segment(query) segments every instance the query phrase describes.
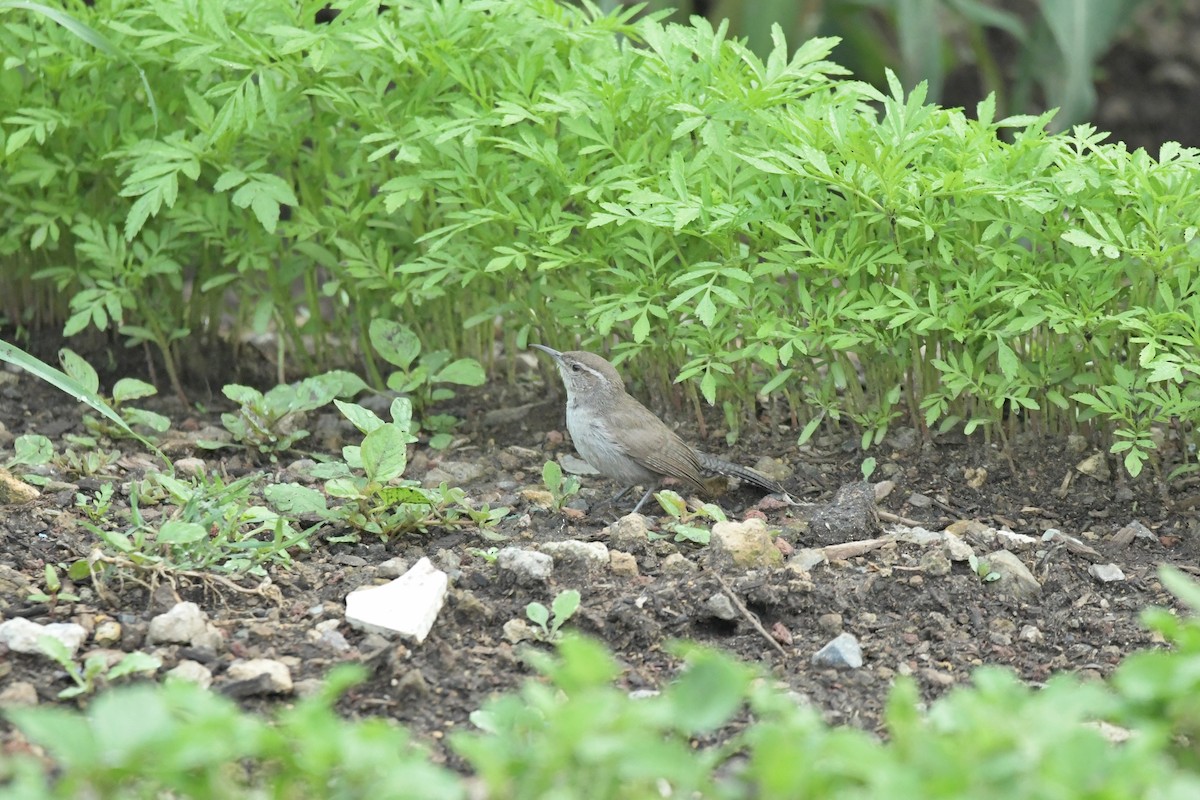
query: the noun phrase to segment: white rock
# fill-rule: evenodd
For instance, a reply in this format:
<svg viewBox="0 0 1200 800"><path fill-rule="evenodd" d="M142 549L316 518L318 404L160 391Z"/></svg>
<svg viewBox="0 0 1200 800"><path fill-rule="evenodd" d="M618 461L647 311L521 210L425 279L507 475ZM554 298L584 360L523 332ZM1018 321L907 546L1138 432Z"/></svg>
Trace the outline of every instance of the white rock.
<svg viewBox="0 0 1200 800"><path fill-rule="evenodd" d="M506 547L499 551L497 558L497 567L503 573L510 573L519 584L528 585L546 581L550 576L553 570L554 559L549 554L513 547Z"/></svg>
<svg viewBox="0 0 1200 800"><path fill-rule="evenodd" d="M541 545L541 551L549 555L554 559L569 562L573 561L585 564L591 567L600 568L608 564L609 560L609 554L608 547L602 542L584 542L576 540L559 541L547 542Z"/></svg>
<svg viewBox="0 0 1200 800"><path fill-rule="evenodd" d="M795 551L786 564L790 569L802 572L809 572L813 568L822 564L827 563L827 558L823 550L819 548L802 548Z"/></svg>
<svg viewBox="0 0 1200 800"><path fill-rule="evenodd" d="M448 587L448 575L433 566L428 557L423 557L405 574L384 585L358 589L347 595L345 619L353 627L375 633L397 633L421 643L426 638L443 605Z"/></svg>
<svg viewBox="0 0 1200 800"><path fill-rule="evenodd" d="M266 676L265 684L262 693L286 694L291 693L293 686L290 671L286 665L273 659L251 659L236 661L228 667L226 676L235 681L254 680Z"/></svg>
<svg viewBox="0 0 1200 800"><path fill-rule="evenodd" d="M1112 563L1106 564L1093 564L1089 566L1088 571L1095 579L1101 582L1116 582L1125 580L1125 575L1119 566Z"/></svg>
<svg viewBox="0 0 1200 800"><path fill-rule="evenodd" d="M44 636L48 636L61 642L73 657L87 637L87 631L81 626L74 623L53 623L42 625L21 617L17 617L0 623L0 644L6 645L11 651L30 654L39 654L43 652L38 641Z"/></svg>
<svg viewBox="0 0 1200 800"><path fill-rule="evenodd" d="M998 530L996 533L996 540L1005 550L1016 551L1025 551L1034 549L1040 543L1040 539L1035 537L1006 530Z"/></svg>
<svg viewBox="0 0 1200 800"><path fill-rule="evenodd" d="M174 643L189 644L205 635L208 624L207 616L194 602L180 602L166 612L151 619L148 632L148 640L151 644L162 643Z"/></svg>
<svg viewBox="0 0 1200 800"><path fill-rule="evenodd" d="M841 669L859 669L863 664L861 647L857 639L851 633L841 633L812 656L812 663L817 666Z"/></svg>
<svg viewBox="0 0 1200 800"><path fill-rule="evenodd" d="M206 689L211 686L213 678L211 670L198 662L191 660L183 659L175 667L165 673L166 680L176 680L194 683Z"/></svg>

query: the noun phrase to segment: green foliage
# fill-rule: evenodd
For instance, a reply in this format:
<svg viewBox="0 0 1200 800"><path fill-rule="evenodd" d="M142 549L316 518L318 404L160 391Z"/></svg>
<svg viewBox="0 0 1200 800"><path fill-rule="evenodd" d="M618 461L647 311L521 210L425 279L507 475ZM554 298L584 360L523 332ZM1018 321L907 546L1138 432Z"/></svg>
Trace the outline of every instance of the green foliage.
<svg viewBox="0 0 1200 800"><path fill-rule="evenodd" d="M1134 475L1148 463L1159 474L1156 428L1200 415L1200 290L1194 272L1200 154L1168 142L1156 156L1110 143L1087 125L1051 136L1051 116L1004 118L992 96L967 115L925 104L929 89L884 72L885 91L842 78L846 71L827 60L836 40L812 38L792 49L775 27L762 57L703 20L664 26L656 17L516 0L499 15L490 1L347 5L332 24L316 25L310 8L279 0L221 0L196 6L155 0L98 4L77 13L140 66L158 102L159 118L146 112L139 73L37 16L0 29L6 69L0 99L0 141L7 180L0 210L0 256L14 291L50 284L69 301L66 330L115 329L128 343L152 343L171 364L181 347L227 322L234 337L275 330L280 352L312 370L346 358L352 342L372 367L371 340L397 368L390 380L423 405L452 384L476 382L493 363L497 334L510 354L530 340L569 341L609 353L653 393L671 392L673 378L692 407L720 401L732 436L763 398L798 421L802 441L824 424L853 424L864 447L875 446L894 424L979 431L1007 442L1018 429L1100 431ZM1046 30L1070 66L1037 70L1076 87L1128 5L1115 0L1084 16L1081 1L1046 6ZM932 2L892 4L909 37L934 35ZM974 26L1018 30L1012 17L976 2L950 5ZM453 419L423 420L438 447L449 442ZM1178 451L1184 466L1195 465L1195 425ZM903 51L929 59L939 48L910 37ZM287 444L287 431L264 436L268 451ZM254 420L243 420L239 436L261 437ZM1029 32L1031 53L1054 50Z"/></svg>
<svg viewBox="0 0 1200 800"><path fill-rule="evenodd" d="M526 607L526 616L539 627L533 631L536 639L547 642L558 642L562 640L563 635L560 629L577 611L581 601L580 591L572 589L560 591L555 597L549 610L540 602L531 602Z"/></svg>
<svg viewBox="0 0 1200 800"><path fill-rule="evenodd" d="M443 384L478 386L485 382L486 376L482 366L474 358L461 358L453 361L449 350L438 350L421 355L421 342L411 329L387 319L372 320L369 330L371 344L381 357L399 369L387 376L386 383L389 389L410 397L416 413L422 415L425 426L434 428L435 432L430 441L430 446L440 450L448 447L453 439L449 431L458 421L453 416L444 414L425 416L425 412L433 403L452 399L456 393Z"/></svg>
<svg viewBox="0 0 1200 800"><path fill-rule="evenodd" d="M1173 650L1154 650L1135 654L1126 659L1113 677L1114 686L1126 701L1118 721L1135 727L1139 733L1165 749L1182 764L1192 771L1200 771L1200 666L1200 585L1173 568L1165 567L1160 571L1161 580L1192 612L1186 618L1166 609L1154 609L1144 612L1143 619L1147 627L1158 632L1173 646Z"/></svg>
<svg viewBox="0 0 1200 800"><path fill-rule="evenodd" d="M309 514L338 527L349 527L352 533L338 533L329 537L331 541L357 541L360 533L370 533L385 539L411 532L424 532L434 527L475 526L485 539L504 538L490 529L508 514L508 507L474 506L461 488L441 484L438 488L423 488L417 481L402 479L407 463L407 446L418 440L412 433L412 403L406 396L394 399L390 409L392 420L387 423L366 407L337 400L335 405L364 435L361 445L349 445L342 448L343 459L320 464L313 475L324 480L325 493L294 483L269 485L264 493L269 502L285 514ZM340 500L340 504L329 507L326 496Z"/></svg>
<svg viewBox="0 0 1200 800"><path fill-rule="evenodd" d="M186 682L170 682L164 687L137 686L104 693L82 713L56 708L6 709L5 714L32 741L45 748L62 769L52 782L30 762L0 755L0 783L8 776L15 795L33 800L86 797L107 800L171 796L197 798L300 797L323 798L375 796L416 800L460 800L467 796L460 780L446 769L433 765L403 730L381 719L345 722L332 711L333 701L349 684L362 679L362 669L344 667L332 673L325 691L280 712L270 721L239 711L233 702ZM250 768L230 768L244 761Z"/></svg>
<svg viewBox="0 0 1200 800"><path fill-rule="evenodd" d="M668 529L674 534L674 541L679 542L688 541L702 546L708 544L711 536L711 525L697 525L693 522L707 520L711 522L726 521L726 517L723 511L717 504L705 503L690 509L686 500L675 491L663 490L655 494L655 499L671 518L667 525ZM648 534L651 539L664 538L662 534L652 532Z"/></svg>
<svg viewBox="0 0 1200 800"><path fill-rule="evenodd" d="M564 476L561 466L555 460L547 460L544 464L542 472L543 483L552 496L554 509L560 511L579 493L581 486L579 478L573 474Z"/></svg>
<svg viewBox="0 0 1200 800"><path fill-rule="evenodd" d="M254 489L261 476L252 474L228 483L220 475L204 474L190 480L152 472L144 480L131 482L129 520L125 523L110 517L82 524L100 539L101 553L85 562L101 581L112 571L203 570L239 574L264 575L267 563L290 564L290 549L305 546L314 529L297 531L291 518L255 502ZM148 520L141 509L153 504L164 504L164 513Z"/></svg>
<svg viewBox="0 0 1200 800"><path fill-rule="evenodd" d="M116 412L98 392L98 378L94 370L80 356L65 348L60 354L64 367L74 370L74 374L55 368L8 342L0 341L0 360L18 366L38 378L65 392L99 413L108 421L131 437L141 441L157 453L152 443L132 430L129 423ZM4 253L0 247L0 257Z"/></svg>
<svg viewBox="0 0 1200 800"><path fill-rule="evenodd" d="M44 591L35 592L28 595L27 600L34 603L47 603L53 609L59 601L76 602L80 600L79 596L73 592L65 591L61 579L55 566L47 563L44 568Z"/></svg>
<svg viewBox="0 0 1200 800"><path fill-rule="evenodd" d="M58 697L64 699L93 694L98 688L126 676L141 673L154 673L161 665L161 659L139 651L126 653L115 663L110 665L108 654L101 652L89 656L81 667L77 665L65 645L53 637L43 636L39 642L39 646L44 654L58 663L67 673L74 685L59 692Z"/></svg>
<svg viewBox="0 0 1200 800"><path fill-rule="evenodd" d="M277 385L264 394L256 389L236 384L227 385L222 389L225 396L239 405L238 411L221 414L222 423L232 436L235 444L275 461L280 453L290 450L300 441L309 436L309 431L301 428L306 414L324 406L340 397L352 397L367 388L361 379L349 372L333 371L305 379L297 383ZM199 445L213 449L232 445L226 442L204 440Z"/></svg>

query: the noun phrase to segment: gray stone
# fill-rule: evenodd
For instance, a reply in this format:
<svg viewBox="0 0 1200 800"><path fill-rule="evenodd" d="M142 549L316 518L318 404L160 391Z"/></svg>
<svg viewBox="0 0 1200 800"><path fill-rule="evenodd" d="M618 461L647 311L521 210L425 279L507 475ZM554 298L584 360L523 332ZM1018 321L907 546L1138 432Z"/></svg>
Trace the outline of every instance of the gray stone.
<svg viewBox="0 0 1200 800"><path fill-rule="evenodd" d="M738 619L738 613L730 599L724 593L717 593L709 597L704 604L704 610L711 616L721 620L730 621Z"/></svg>
<svg viewBox="0 0 1200 800"><path fill-rule="evenodd" d="M628 552L637 552L645 548L648 540L648 528L646 524L646 518L640 514L628 514L605 528L603 532L608 540L611 547Z"/></svg>
<svg viewBox="0 0 1200 800"><path fill-rule="evenodd" d="M609 549L603 542L584 542L576 540L549 541L541 545L541 552L550 555L556 562L573 563L582 565L592 568L601 568L609 563Z"/></svg>
<svg viewBox="0 0 1200 800"><path fill-rule="evenodd" d="M863 664L861 647L856 637L849 633L842 633L833 639L812 656L812 662L815 666L839 669L859 669Z"/></svg>
<svg viewBox="0 0 1200 800"><path fill-rule="evenodd" d="M239 682L260 681L260 688L252 694L291 694L293 687L290 671L286 665L276 659L259 659L239 660L230 665L226 673L231 680Z"/></svg>
<svg viewBox="0 0 1200 800"><path fill-rule="evenodd" d="M999 579L986 584L989 589L1007 592L1019 599L1029 599L1040 593L1041 585L1021 560L1009 550L997 550L984 556L983 559L991 571L999 575Z"/></svg>
<svg viewBox="0 0 1200 800"><path fill-rule="evenodd" d="M532 585L548 580L553 570L554 562L552 557L545 553L512 547L508 547L501 550L498 554L496 563L501 574L506 574L512 577L518 583L524 585Z"/></svg>
<svg viewBox="0 0 1200 800"><path fill-rule="evenodd" d="M792 570L806 573L815 567L822 564L827 563L827 558L823 550L819 548L802 548L795 551L786 564Z"/></svg>
<svg viewBox="0 0 1200 800"><path fill-rule="evenodd" d="M376 568L376 573L379 577L384 578L391 579L399 577L409 570L410 566L409 562L405 559L400 557L394 557L379 564Z"/></svg>
<svg viewBox="0 0 1200 800"><path fill-rule="evenodd" d="M0 691L0 708L28 707L37 705L39 701L36 689L31 683L23 681L15 681Z"/></svg>
<svg viewBox="0 0 1200 800"><path fill-rule="evenodd" d="M1105 564L1094 564L1090 565L1088 571L1090 575L1097 580L1104 583L1124 581L1126 579L1124 573L1118 565L1111 563Z"/></svg>

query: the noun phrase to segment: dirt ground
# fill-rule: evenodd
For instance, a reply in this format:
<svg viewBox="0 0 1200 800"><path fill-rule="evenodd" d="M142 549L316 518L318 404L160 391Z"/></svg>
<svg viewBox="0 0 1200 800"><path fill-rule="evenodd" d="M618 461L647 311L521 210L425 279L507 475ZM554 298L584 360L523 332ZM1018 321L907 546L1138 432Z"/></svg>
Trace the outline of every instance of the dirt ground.
<svg viewBox="0 0 1200 800"><path fill-rule="evenodd" d="M287 663L301 692L340 661L365 661L372 676L341 701L346 715L385 715L410 726L440 757L456 763L442 742L494 693L514 690L531 672L502 629L534 600L548 604L560 589L578 588L583 602L571 625L606 642L625 667L620 682L631 690L662 687L680 666L663 645L680 637L719 647L764 666L833 721L878 731L883 704L896 674L912 674L928 701L969 680L971 669L982 664L1007 665L1034 685L1058 670L1103 677L1128 653L1157 644L1137 619L1148 605L1174 605L1155 575L1164 563L1198 574L1197 480L1160 482L1151 470L1131 481L1114 458L1099 457L1107 470L1087 476L1076 467L1100 452L1095 442L1034 435L1017 436L1010 454L982 440L951 434L926 440L912 429L898 429L870 453L879 464L872 478L885 533L901 518L938 532L952 525L981 557L996 547L1010 548L1041 585L1038 594L1023 600L984 579L966 563L936 558L935 547L899 541L803 570L783 567L753 570L721 569L702 548L665 539L624 544L636 559L637 575L561 565L544 584L520 585L502 575L486 553L493 545L472 532L438 532L386 542L330 543L321 539L290 568L269 570L278 593L247 594L187 577L153 592L133 582L110 586L117 602L108 604L86 585L75 587L83 601L50 606L27 599L42 583L43 565L69 563L88 555L95 543L74 503L76 490L93 491L108 479L125 485L150 463L139 450L122 444L127 457L102 476L54 475L62 484L29 505L0 507L0 619L78 622L91 630L107 618L121 623L120 651L150 650L164 658L163 672L185 658L201 662L214 673L214 687L259 710L292 698L249 694L225 673L233 660L263 656ZM610 482L585 476L582 507L565 514L537 506L522 492L540 488L543 461L573 452L564 437L561 399L549 396L544 375L528 369L517 386L490 386L462 396L453 411L465 419L463 444L446 454L415 446L408 476L418 478L450 461L474 477L462 484L474 500L513 507L499 527L508 545L529 549L564 539L608 542L612 510L590 508L615 490ZM1187 2L1184 21L1165 15L1105 58L1097 125L1152 153L1168 138L1194 146L1200 24L1200 3ZM810 507L785 507L742 489L719 499L731 518L764 517L784 553L877 536L870 515L833 531L812 521L838 518L837 490L861 479L856 431L827 431L799 450L792 431L748 433L732 454L750 466L766 455L784 465L786 488ZM380 581L378 564L398 556L412 563L424 555L451 575L451 591L429 638L421 644L391 642L338 625L345 642L318 634L317 625L341 618L348 591ZM30 376L0 370L0 464L9 459L13 437L30 431L50 436L61 453L65 435L82 432L82 406ZM222 645L212 650L146 644L149 620L179 599L196 601L222 632ZM43 658L0 649L0 691L25 681L45 704L70 684L64 672ZM208 410L198 414L171 400L139 403L169 415L182 440L218 420L224 398L199 390L192 397ZM842 631L853 634L862 645L864 666L849 671L815 667L811 655ZM333 413L309 426L327 433L301 444L331 452L354 432ZM240 476L253 468L245 459L184 446L173 457L203 457L210 469ZM719 420L713 418L701 443L694 422L683 421L681 435L708 451L723 452ZM708 604L713 595L731 592L747 607L730 620L714 617ZM1124 579L1103 582L1093 575L1095 565L1118 565ZM149 376L135 360L105 376ZM52 362L59 342L42 342L32 350ZM0 746L16 746L12 730L0 724ZM998 528L1034 538L996 540ZM114 510L128 507L128 493L118 490ZM1131 522L1145 526L1130 542ZM1070 538L1042 538L1051 528ZM207 381L216 390L229 375Z"/></svg>
<svg viewBox="0 0 1200 800"><path fill-rule="evenodd" d="M963 683L978 664L1008 665L1034 685L1058 670L1104 676L1129 652L1156 644L1137 620L1144 607L1173 603L1155 576L1163 562L1197 573L1196 513L1186 485L1164 495L1150 475L1132 482L1111 462L1108 476L1086 477L1075 467L1097 451L1085 441L1019 436L1012 459L997 447L951 433L924 443L915 430L899 428L874 453L884 532L896 529L891 514L936 531L953 524L981 557L997 544L987 529L1006 529L1035 538L1007 543L1042 585L1039 595L1022 601L983 580L967 562L947 562L930 547L900 541L804 570L787 566L751 570L716 566L702 547L665 540L620 543L636 557L637 575L564 565L545 584L518 585L484 554L493 545L470 531L410 536L393 541L332 544L321 540L291 568L269 571L278 595L244 594L187 577L153 592L133 582L110 585L114 605L81 585L82 602L51 606L26 599L42 582L42 567L85 558L95 543L74 503L76 488L91 490L110 477L120 486L139 474L145 463L130 457L105 476L55 475L66 484L28 505L6 507L0 515L0 614L41 622L77 621L89 629L108 617L122 623L119 650L145 649L163 657L165 671L184 658L201 661L215 674L215 688L242 693L223 671L235 658L274 658L288 665L301 688L340 661L366 661L373 677L342 700L347 715L387 715L411 727L453 763L441 742L494 692L513 690L531 673L502 628L535 599L548 605L559 590L576 587L584 599L571 625L606 642L625 667L620 681L631 690L661 687L679 667L662 645L678 637L714 645L768 667L776 677L821 709L829 721L876 729L889 687L898 673L915 675L927 700ZM544 460L572 452L563 438L561 400L547 395L543 375L529 370L517 387L486 387L460 399L464 445L443 455L415 445L410 476L438 467L475 472L464 487L473 499L513 508L499 527L508 545L530 549L554 540L606 541L613 511L588 507L615 490L610 482L586 476L579 509L559 513L524 500L523 491L540 489ZM764 517L784 553L876 536L870 517L830 530L826 524L836 490L860 479L856 433L827 433L799 451L790 432L744 440L732 454L748 465L767 455L786 465L788 491L813 505L793 508L741 489L719 499L731 518ZM424 555L451 575L451 591L429 638L422 644L389 642L339 624L345 649L314 632L322 620L340 619L347 591L378 581L377 565L397 555L412 563ZM0 386L0 420L10 437L37 431L57 439L80 432L81 405L27 375L9 373ZM179 599L196 601L223 633L223 645L213 650L147 644L148 621ZM9 652L0 662L0 691L17 680L32 683L41 702L52 703L69 682L63 672L40 657ZM811 655L840 632L852 633L862 645L864 665L849 671L812 665ZM181 413L176 401L160 401L157 409L173 417L173 431L196 431L218 420L219 399L211 398L209 414ZM206 458L209 469L239 476L252 468L243 458L196 449L174 455ZM747 609L730 621L713 615L708 598L731 590ZM1116 563L1125 579L1102 583L1088 571L1094 563ZM253 709L290 699L251 694L240 700ZM1148 529L1127 544L1116 534L1133 521ZM354 435L330 413L315 428ZM704 449L720 451L721 431L714 425ZM1043 541L1050 528L1077 540ZM335 433L324 438L323 447L340 447ZM684 424L680 433L696 442L696 430ZM118 490L115 511L129 502ZM506 416L519 422L485 423ZM652 529L667 520L651 516Z"/></svg>

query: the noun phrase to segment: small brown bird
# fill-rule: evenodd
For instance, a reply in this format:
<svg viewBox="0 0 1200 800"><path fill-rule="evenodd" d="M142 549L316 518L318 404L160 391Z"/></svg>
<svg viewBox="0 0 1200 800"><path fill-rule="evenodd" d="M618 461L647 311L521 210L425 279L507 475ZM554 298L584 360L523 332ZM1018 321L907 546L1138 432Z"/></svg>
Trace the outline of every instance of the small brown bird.
<svg viewBox="0 0 1200 800"><path fill-rule="evenodd" d="M613 500L617 500L637 484L650 487L632 511L637 512L656 490L662 477L674 478L703 493L708 493L702 474L720 474L741 479L771 493L786 493L780 484L762 473L694 450L641 403L626 392L623 381L611 363L600 356L586 351L561 352L542 345L532 345L555 359L567 392L566 421L574 444L580 455L600 473L619 482L625 487Z"/></svg>

